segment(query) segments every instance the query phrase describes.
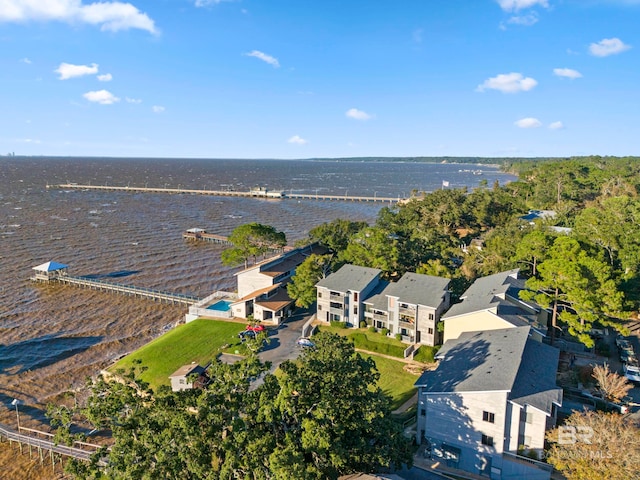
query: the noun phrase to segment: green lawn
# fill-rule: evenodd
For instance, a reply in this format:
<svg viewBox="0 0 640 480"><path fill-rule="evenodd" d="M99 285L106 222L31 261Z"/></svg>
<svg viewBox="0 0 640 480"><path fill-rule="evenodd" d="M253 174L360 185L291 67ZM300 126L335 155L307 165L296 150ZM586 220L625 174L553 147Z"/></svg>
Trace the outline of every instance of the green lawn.
<svg viewBox="0 0 640 480"><path fill-rule="evenodd" d="M374 361L380 373L378 384L385 393L393 398L392 409L396 409L413 396L416 391L414 384L419 377L403 370L405 363L373 355L369 355Z"/></svg>
<svg viewBox="0 0 640 480"><path fill-rule="evenodd" d="M355 347L360 349L392 356L403 359L404 351L409 346L392 337L385 336L379 333L370 331L366 328L355 329L330 326L320 326L318 330L334 333L345 336L353 340Z"/></svg>
<svg viewBox="0 0 640 480"><path fill-rule="evenodd" d="M168 376L183 365L195 362L204 365L214 358L223 345L241 345L236 334L245 329L245 324L223 321L201 319L179 326L125 357L108 369L113 372L121 368L127 370L134 365L134 360L141 360L141 365L148 368L140 376L142 380L148 382L154 390L161 385L171 385Z"/></svg>

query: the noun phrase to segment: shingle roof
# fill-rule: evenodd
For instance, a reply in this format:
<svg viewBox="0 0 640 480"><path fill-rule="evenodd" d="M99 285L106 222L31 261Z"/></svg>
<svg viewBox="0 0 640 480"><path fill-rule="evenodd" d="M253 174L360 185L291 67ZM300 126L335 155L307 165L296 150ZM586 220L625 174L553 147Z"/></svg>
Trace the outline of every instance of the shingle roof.
<svg viewBox="0 0 640 480"><path fill-rule="evenodd" d="M522 358L519 371L509 398L515 403L523 406L528 404L549 414L552 412L552 403L562 404L562 389L556 386L556 374L559 358L559 350L539 342L530 339L527 343Z"/></svg>
<svg viewBox="0 0 640 480"><path fill-rule="evenodd" d="M388 307L388 299L385 293L385 289L389 286L389 282L382 279L379 283L367 298L362 302L370 305L377 310L387 311Z"/></svg>
<svg viewBox="0 0 640 480"><path fill-rule="evenodd" d="M457 339L447 341L436 356L441 360L436 370L423 373L415 385L430 393L445 393L483 391L508 391L510 400L520 405L528 404L550 414L552 403L561 403L562 391L555 383L559 354L558 350L529 338L530 326L479 332L465 332Z"/></svg>
<svg viewBox="0 0 640 480"><path fill-rule="evenodd" d="M205 370L205 368L199 365L200 364L188 364L181 367L168 377L172 378L173 377L188 376L193 373L202 374Z"/></svg>
<svg viewBox="0 0 640 480"><path fill-rule="evenodd" d="M445 278L408 272L404 274L398 282L390 284L388 288L384 291L384 295L393 296L398 298L403 302L428 306L435 308L439 306L451 280Z"/></svg>
<svg viewBox="0 0 640 480"><path fill-rule="evenodd" d="M459 338L447 341L440 350L437 355L441 360L436 370L423 373L415 385L421 387L427 392L436 393L466 392L473 391L510 391L514 384L518 371L529 333L529 327L521 327L478 332L464 332Z"/></svg>
<svg viewBox="0 0 640 480"><path fill-rule="evenodd" d="M511 285L510 281L516 278L519 270L515 269L476 279L472 285L461 295L462 302L454 305L450 309L442 318L444 319L456 316L497 307L500 299L504 297Z"/></svg>
<svg viewBox="0 0 640 480"><path fill-rule="evenodd" d="M362 291L372 282L376 281L382 271L378 269L347 264L336 272L319 281L315 286L322 287L339 292L356 291Z"/></svg>

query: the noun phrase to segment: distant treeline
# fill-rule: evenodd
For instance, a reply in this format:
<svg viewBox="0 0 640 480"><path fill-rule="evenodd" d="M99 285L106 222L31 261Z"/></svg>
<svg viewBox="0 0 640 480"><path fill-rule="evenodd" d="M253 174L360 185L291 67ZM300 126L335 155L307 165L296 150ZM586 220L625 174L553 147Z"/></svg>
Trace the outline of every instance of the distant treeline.
<svg viewBox="0 0 640 480"><path fill-rule="evenodd" d="M582 156L560 157L463 157L448 156L435 157L420 156L418 157L350 157L328 158L310 158L311 161L378 162L404 162L427 163L449 163L464 164L497 165L503 170L515 173L533 168L534 166L544 162L551 162L574 161L593 163L603 162L607 163L620 161L627 162L636 160L640 160L640 157L632 156L621 157L609 156Z"/></svg>

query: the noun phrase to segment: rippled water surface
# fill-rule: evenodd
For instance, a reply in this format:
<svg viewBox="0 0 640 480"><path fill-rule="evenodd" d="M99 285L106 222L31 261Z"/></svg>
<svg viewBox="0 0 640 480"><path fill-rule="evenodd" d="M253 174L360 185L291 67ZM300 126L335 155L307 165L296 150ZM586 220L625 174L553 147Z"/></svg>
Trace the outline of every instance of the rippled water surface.
<svg viewBox="0 0 640 480"><path fill-rule="evenodd" d="M338 217L373 222L382 204L356 202L275 200L167 194L138 194L123 192L67 191L46 186L67 183L247 191L257 185L289 192L405 197L413 190L434 190L446 179L451 187L476 186L480 180L507 182L514 178L491 168L445 164L343 162L333 161L92 159L0 158L0 404L0 419L8 414L5 405L14 397L32 405L42 403L110 364L114 359L146 343L183 318L187 308L68 286L32 284L30 268L50 260L67 264L71 275L93 275L115 282L203 296L215 290L235 290L234 270L220 263L221 245L185 243L180 234L186 229L197 226L214 233L228 234L238 225L255 221L271 225L285 232L290 243L305 236L309 228Z"/></svg>

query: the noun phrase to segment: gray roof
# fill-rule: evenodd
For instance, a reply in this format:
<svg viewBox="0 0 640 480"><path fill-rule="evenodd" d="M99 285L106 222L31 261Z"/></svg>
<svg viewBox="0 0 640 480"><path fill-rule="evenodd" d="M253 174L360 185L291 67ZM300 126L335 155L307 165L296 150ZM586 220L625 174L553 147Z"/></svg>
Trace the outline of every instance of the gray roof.
<svg viewBox="0 0 640 480"><path fill-rule="evenodd" d="M184 365L177 370L169 376L169 378L176 377L186 377L194 373L200 374L204 372L206 369L198 364L193 363L191 364Z"/></svg>
<svg viewBox="0 0 640 480"><path fill-rule="evenodd" d="M371 293L363 301L363 303L371 305L374 309L384 311L386 312L388 309L388 299L385 293L386 288L389 286L389 281L381 280Z"/></svg>
<svg viewBox="0 0 640 480"><path fill-rule="evenodd" d="M447 341L438 353L439 364L436 370L424 372L415 385L430 393L448 393L482 391L508 391L510 400L520 405L528 404L550 414L552 403L561 403L562 391L555 383L559 354L558 350L529 338L530 327L517 327L479 332L465 332L457 339Z"/></svg>
<svg viewBox="0 0 640 480"><path fill-rule="evenodd" d="M519 270L515 269L476 279L472 285L461 295L462 302L452 306L446 314L442 316L443 319L498 307L501 299L504 299L507 292L511 286L511 281L516 279Z"/></svg>
<svg viewBox="0 0 640 480"><path fill-rule="evenodd" d="M339 292L356 291L362 291L373 282L376 282L382 270L372 268L346 264L336 272L321 280L315 286L322 287Z"/></svg>
<svg viewBox="0 0 640 480"><path fill-rule="evenodd" d="M459 338L447 341L440 350L437 355L440 361L436 370L423 373L415 385L423 388L423 392L442 393L479 391L510 391L514 385L523 352L529 335L529 327L520 327L478 332L464 332Z"/></svg>
<svg viewBox="0 0 640 480"><path fill-rule="evenodd" d="M440 305L449 285L450 280L445 278L414 273L405 273L397 283L392 283L383 293L388 296L398 297L402 302L411 304L428 306L436 308Z"/></svg>
<svg viewBox="0 0 640 480"><path fill-rule="evenodd" d="M559 358L559 350L547 345L530 339L526 344L517 377L509 398L515 403L523 406L527 404L539 409L549 414L551 413L553 403L560 405L562 401L562 389L556 386L556 374Z"/></svg>

